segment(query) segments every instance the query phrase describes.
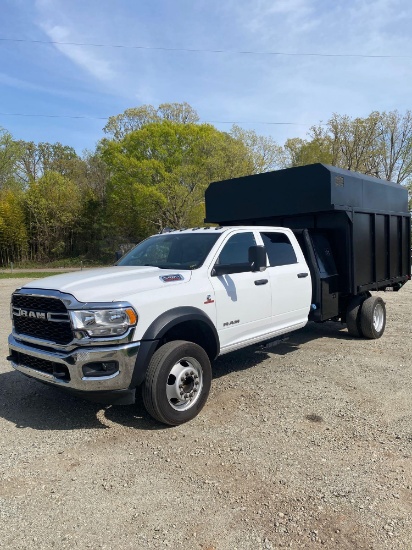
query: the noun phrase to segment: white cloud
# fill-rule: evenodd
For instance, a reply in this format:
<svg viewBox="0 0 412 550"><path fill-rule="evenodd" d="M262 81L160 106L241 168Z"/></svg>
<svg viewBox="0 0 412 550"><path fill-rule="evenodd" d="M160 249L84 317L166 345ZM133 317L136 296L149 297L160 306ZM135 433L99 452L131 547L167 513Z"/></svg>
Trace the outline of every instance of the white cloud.
<svg viewBox="0 0 412 550"><path fill-rule="evenodd" d="M244 26L245 30L251 32L260 42L267 41L273 44L275 43L278 50L280 45L287 45L290 41L290 37L294 36L298 33L301 36L305 33L317 27L319 22L313 1L307 0L256 0L252 3L248 2L233 2L230 7L240 24Z"/></svg>
<svg viewBox="0 0 412 550"><path fill-rule="evenodd" d="M52 42L69 42L76 43L89 42L92 40L85 40L82 31L87 12L86 5L83 14L83 21L78 19L79 15L76 11L70 12L70 6L57 0L36 0L35 4L38 15L38 25ZM94 47L90 47L56 43L54 45L57 50L76 65L100 81L110 81L115 79L115 72L112 67L108 58L103 52Z"/></svg>
<svg viewBox="0 0 412 550"><path fill-rule="evenodd" d="M108 81L112 80L115 76L115 72L111 69L110 64L107 60L99 57L91 47L80 46L56 43L54 47L73 62L99 80ZM51 25L47 23L42 23L41 27L50 39L55 42L76 42L69 28L56 25Z"/></svg>
<svg viewBox="0 0 412 550"><path fill-rule="evenodd" d="M73 109L108 116L140 103L158 104L173 101L189 101L204 120L261 121L295 122L310 125L327 120L335 112L352 116L366 116L373 110L410 109L410 59L377 59L256 55L239 55L236 51L336 54L412 55L412 4L403 0L223 0L184 0L172 3L168 0L149 2L130 0L115 3L111 0L30 0L36 9L34 22L31 10L24 12L30 20L26 36L50 41L161 47L218 49L233 52L220 54L65 45L33 46L33 56L28 71L22 72L13 57L9 69L4 65L0 80L10 86L27 88L29 101L36 99L38 94L30 93L30 83L18 80L23 78L37 86L49 84L59 92L72 92L75 101ZM306 126L282 126L256 125L256 131L272 135L280 142L289 137L306 134ZM20 46L9 50L18 57ZM8 70L14 81L4 77ZM21 56L22 62L27 63L27 56ZM55 112L63 110L56 105Z"/></svg>

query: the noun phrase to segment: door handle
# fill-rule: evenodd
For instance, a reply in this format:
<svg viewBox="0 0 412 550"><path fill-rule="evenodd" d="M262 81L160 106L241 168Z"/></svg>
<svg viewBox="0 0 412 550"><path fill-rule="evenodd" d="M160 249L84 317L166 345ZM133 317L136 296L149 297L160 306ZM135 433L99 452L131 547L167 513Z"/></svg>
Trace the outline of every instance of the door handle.
<svg viewBox="0 0 412 550"><path fill-rule="evenodd" d="M259 279L261 280L256 280L255 279L254 284L258 286L267 284L268 283L268 279Z"/></svg>
<svg viewBox="0 0 412 550"><path fill-rule="evenodd" d="M304 278L308 276L308 273L304 272L302 273L298 273L297 276L299 278Z"/></svg>

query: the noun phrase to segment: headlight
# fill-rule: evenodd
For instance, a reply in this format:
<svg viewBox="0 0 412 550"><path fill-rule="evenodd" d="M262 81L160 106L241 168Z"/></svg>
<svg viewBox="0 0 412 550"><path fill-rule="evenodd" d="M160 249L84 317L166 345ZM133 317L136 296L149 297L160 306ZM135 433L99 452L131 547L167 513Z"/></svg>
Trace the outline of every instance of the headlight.
<svg viewBox="0 0 412 550"><path fill-rule="evenodd" d="M75 330L86 331L90 337L95 337L116 336L124 334L130 326L135 326L137 322L137 316L135 312L132 308L117 308L115 309L84 310L70 311L71 320Z"/></svg>

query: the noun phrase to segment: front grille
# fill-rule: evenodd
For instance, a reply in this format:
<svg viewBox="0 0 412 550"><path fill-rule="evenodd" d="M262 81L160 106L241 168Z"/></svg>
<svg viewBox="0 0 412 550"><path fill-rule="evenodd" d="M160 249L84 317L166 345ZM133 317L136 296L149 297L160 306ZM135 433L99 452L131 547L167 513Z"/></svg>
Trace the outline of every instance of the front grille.
<svg viewBox="0 0 412 550"><path fill-rule="evenodd" d="M61 320L57 320L57 316L53 316L56 320L52 321L40 318L13 314L14 328L17 334L25 335L63 345L70 343L73 339L73 335L66 308L63 302L57 299L37 296L33 295L12 295L12 304L13 308L20 308L27 311L36 313L36 312L60 314Z"/></svg>
<svg viewBox="0 0 412 550"><path fill-rule="evenodd" d="M13 306L30 310L39 310L51 312L56 313L67 313L67 309L62 301L58 299L32 295L18 294L12 295L12 302Z"/></svg>
<svg viewBox="0 0 412 550"><path fill-rule="evenodd" d="M42 372L52 375L62 380L68 381L70 380L70 376L68 368L64 365L29 355L19 352L13 350L11 355L12 361L19 365L27 367Z"/></svg>

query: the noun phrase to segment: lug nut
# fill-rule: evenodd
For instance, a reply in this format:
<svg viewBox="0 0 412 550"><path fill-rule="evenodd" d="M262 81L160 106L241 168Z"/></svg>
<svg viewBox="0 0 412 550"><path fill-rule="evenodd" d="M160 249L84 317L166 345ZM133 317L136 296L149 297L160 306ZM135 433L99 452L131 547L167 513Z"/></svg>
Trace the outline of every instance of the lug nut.
<svg viewBox="0 0 412 550"><path fill-rule="evenodd" d="M194 388L193 391L195 394L198 390L198 388Z"/></svg>

